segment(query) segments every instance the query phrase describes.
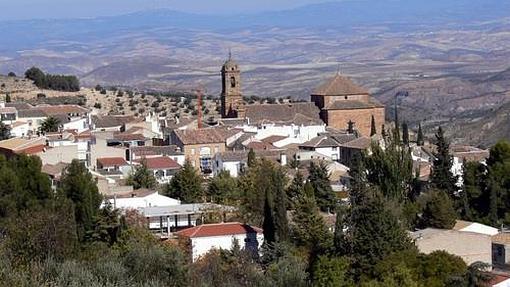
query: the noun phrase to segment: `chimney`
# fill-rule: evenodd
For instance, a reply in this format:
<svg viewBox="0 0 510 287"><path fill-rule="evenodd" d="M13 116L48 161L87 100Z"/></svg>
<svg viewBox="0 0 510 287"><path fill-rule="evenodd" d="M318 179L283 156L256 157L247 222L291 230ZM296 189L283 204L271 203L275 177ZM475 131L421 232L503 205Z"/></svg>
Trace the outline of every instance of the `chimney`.
<svg viewBox="0 0 510 287"><path fill-rule="evenodd" d="M287 164L287 155L285 153L281 153L280 156L280 163L282 166L286 166Z"/></svg>

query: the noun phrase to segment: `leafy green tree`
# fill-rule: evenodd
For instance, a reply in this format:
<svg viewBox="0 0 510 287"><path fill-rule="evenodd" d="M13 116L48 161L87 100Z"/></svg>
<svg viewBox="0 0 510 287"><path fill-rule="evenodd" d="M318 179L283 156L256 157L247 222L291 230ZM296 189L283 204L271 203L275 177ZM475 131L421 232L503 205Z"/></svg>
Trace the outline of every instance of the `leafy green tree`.
<svg viewBox="0 0 510 287"><path fill-rule="evenodd" d="M409 132L408 125L406 121L405 120L402 124L402 141L404 145L408 146L410 141L409 140Z"/></svg>
<svg viewBox="0 0 510 287"><path fill-rule="evenodd" d="M471 221L473 220L482 221L482 218L489 213L489 208L488 197L484 191L486 183L486 169L485 165L478 162L463 162L463 186L461 196L461 215L463 219Z"/></svg>
<svg viewBox="0 0 510 287"><path fill-rule="evenodd" d="M10 132L10 128L2 122L0 122L0 140L2 140L9 139L11 136Z"/></svg>
<svg viewBox="0 0 510 287"><path fill-rule="evenodd" d="M371 137L377 134L375 119L373 115L371 117L371 130L370 135Z"/></svg>
<svg viewBox="0 0 510 287"><path fill-rule="evenodd" d="M64 199L61 199L41 209L33 209L21 211L20 216L11 216L6 225L7 233L6 247L8 251L8 255L15 264L21 264L26 265L35 260L44 260L50 258L61 260L74 254L77 246L77 242L76 225L74 215L73 205Z"/></svg>
<svg viewBox="0 0 510 287"><path fill-rule="evenodd" d="M510 208L508 201L510 194L510 143L507 141L500 141L490 149L490 155L487 161L487 171L485 177L485 183L486 187L481 197L486 203L488 207L487 218L489 224L497 226L505 221L504 218L509 218L510 214L508 211Z"/></svg>
<svg viewBox="0 0 510 287"><path fill-rule="evenodd" d="M54 117L51 116L47 118L41 123L41 125L40 129L42 133L58 132L60 127L60 120Z"/></svg>
<svg viewBox="0 0 510 287"><path fill-rule="evenodd" d="M436 137L435 144L438 149L434 152L433 169L431 175L431 183L439 189L445 190L449 195L449 196L453 197L453 195L457 189L456 184L458 179L459 178L452 173L453 158L449 150L450 145L445 136L442 128L440 126L435 136Z"/></svg>
<svg viewBox="0 0 510 287"><path fill-rule="evenodd" d="M15 73L11 71L12 72L9 72L7 76L10 77L16 77L16 74Z"/></svg>
<svg viewBox="0 0 510 287"><path fill-rule="evenodd" d="M154 176L153 172L148 169L146 164L144 160L140 165L136 167L134 173L130 174L127 180L127 185L132 185L135 190L142 188L146 188L151 189L155 188L157 186L157 182L155 177Z"/></svg>
<svg viewBox="0 0 510 287"><path fill-rule="evenodd" d="M25 78L32 80L37 87L44 87L46 84L46 77L45 73L38 68L34 67L32 67L25 72Z"/></svg>
<svg viewBox="0 0 510 287"><path fill-rule="evenodd" d="M195 168L192 165L190 161L186 161L181 170L178 171L171 180L169 184L166 185L165 190L165 194L168 196L179 199L185 203L195 203L202 200L204 193L202 185L202 178Z"/></svg>
<svg viewBox="0 0 510 287"><path fill-rule="evenodd" d="M421 124L420 122L418 126L417 139L417 145L419 146L423 146L424 144L424 137Z"/></svg>
<svg viewBox="0 0 510 287"><path fill-rule="evenodd" d="M349 262L346 258L340 257L329 257L325 255L319 257L313 268L313 282L312 286L329 287L346 287L355 286L348 276L349 268L350 270Z"/></svg>
<svg viewBox="0 0 510 287"><path fill-rule="evenodd" d="M305 287L309 286L308 282L309 276L307 272L306 273L307 266L306 262L300 258L296 256L291 255L287 255L280 258L275 262L270 265L267 269L267 274L271 281L271 286L284 287L290 286L299 287Z"/></svg>
<svg viewBox="0 0 510 287"><path fill-rule="evenodd" d="M382 124L381 129L381 135L383 139L386 139L387 138L386 127L385 129L385 124Z"/></svg>
<svg viewBox="0 0 510 287"><path fill-rule="evenodd" d="M329 177L329 173L327 169L325 164L321 163L317 164L311 162L308 170L309 174L308 180L311 184L314 190L314 195L316 200L319 207L323 211L331 211L335 209L336 203L336 197L332 188L330 184Z"/></svg>
<svg viewBox="0 0 510 287"><path fill-rule="evenodd" d="M84 240L95 227L95 221L98 214L102 198L98 191L96 183L91 174L85 166L85 165L76 159L75 158L65 170L62 176L61 183L61 194L73 203L77 228L77 233L80 240Z"/></svg>
<svg viewBox="0 0 510 287"><path fill-rule="evenodd" d="M208 199L215 203L228 204L233 204L239 200L239 193L236 179L230 176L230 173L227 171L221 171L219 174L212 178L210 182L206 191L206 195Z"/></svg>
<svg viewBox="0 0 510 287"><path fill-rule="evenodd" d="M438 190L436 191L431 191L430 198L426 204L422 216L422 225L425 227L431 227L443 229L451 229L455 225L456 217L457 217L452 201L444 191Z"/></svg>
<svg viewBox="0 0 510 287"><path fill-rule="evenodd" d="M477 261L468 266L467 271L463 279L467 287L481 287L490 286L490 282L494 276L486 271L491 269L491 265L483 262Z"/></svg>
<svg viewBox="0 0 510 287"><path fill-rule="evenodd" d="M372 154L364 159L367 172L367 178L368 182L379 187L385 196L398 201L401 202L409 197L411 185L413 178L413 165L410 150L403 147L399 144L389 140L384 150L377 144L372 144Z"/></svg>

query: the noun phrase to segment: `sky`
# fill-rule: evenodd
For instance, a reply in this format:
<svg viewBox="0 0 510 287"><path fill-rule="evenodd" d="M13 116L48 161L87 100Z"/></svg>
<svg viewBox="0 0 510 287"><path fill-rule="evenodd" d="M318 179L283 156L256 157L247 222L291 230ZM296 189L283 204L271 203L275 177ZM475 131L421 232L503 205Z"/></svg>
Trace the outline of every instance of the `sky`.
<svg viewBox="0 0 510 287"><path fill-rule="evenodd" d="M325 2L340 1L338 0L0 0L0 20L12 20L42 18L78 18L117 15L138 11L145 10L164 8L181 11L203 14L221 14L250 13L271 10L282 10L310 4Z"/></svg>

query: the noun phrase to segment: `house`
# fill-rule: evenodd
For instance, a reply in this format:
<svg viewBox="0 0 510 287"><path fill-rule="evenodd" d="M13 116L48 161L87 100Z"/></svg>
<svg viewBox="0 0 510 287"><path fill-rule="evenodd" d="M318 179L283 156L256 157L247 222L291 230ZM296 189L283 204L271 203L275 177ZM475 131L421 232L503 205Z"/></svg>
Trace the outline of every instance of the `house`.
<svg viewBox="0 0 510 287"><path fill-rule="evenodd" d="M466 232L471 232L493 236L499 233L499 229L490 226L475 222L472 222L460 220L456 220L456 223L452 229L454 230Z"/></svg>
<svg viewBox="0 0 510 287"><path fill-rule="evenodd" d="M18 110L18 120L22 122L26 122L28 124L29 128L29 135L36 134L40 131L41 125L48 116L42 111L38 109L30 108L28 109L24 109Z"/></svg>
<svg viewBox="0 0 510 287"><path fill-rule="evenodd" d="M123 146L128 148L131 147L144 146L149 144L150 140L143 135L141 134L135 134L123 132L114 132L112 136L111 137L107 139L107 145L110 146Z"/></svg>
<svg viewBox="0 0 510 287"><path fill-rule="evenodd" d="M245 169L247 165L248 156L249 150L241 150L239 151L227 151L220 153L216 154L213 159L213 175L218 175L220 172L225 171L229 172L230 176L234 177L238 177ZM287 165L287 155L285 150L281 149L276 150L264 150L256 151L255 154L257 158L265 158L283 166Z"/></svg>
<svg viewBox="0 0 510 287"><path fill-rule="evenodd" d="M242 134L242 131L234 129L216 128L203 128L205 129L187 130L174 130L171 137L171 143L179 147L184 153L186 159L190 161L193 166L198 169L204 174L212 174L212 160L215 154L225 151L228 143L232 142Z"/></svg>
<svg viewBox="0 0 510 287"><path fill-rule="evenodd" d="M510 270L510 232L502 232L492 236L492 262L494 266L508 270Z"/></svg>
<svg viewBox="0 0 510 287"><path fill-rule="evenodd" d="M164 146L143 146L133 147L128 151L130 151L132 160L135 160L143 158L159 157L164 156L171 158L179 164L184 166L185 161L185 157L184 152L182 152L180 148L174 145L166 145Z"/></svg>
<svg viewBox="0 0 510 287"><path fill-rule="evenodd" d="M170 180L181 167L177 162L169 157L165 156L161 156L159 157L152 157L135 160L136 163L140 164L144 164L153 174L157 180L161 184L168 183Z"/></svg>
<svg viewBox="0 0 510 287"><path fill-rule="evenodd" d="M410 233L417 247L420 252L427 254L431 253L435 251L442 250L454 255L461 257L465 262L468 265L478 261L488 264L492 264L492 247L491 236L478 233L453 230L449 230L429 228Z"/></svg>
<svg viewBox="0 0 510 287"><path fill-rule="evenodd" d="M27 139L23 138L12 138L0 141L0 153L9 158L15 155L20 154L34 155L44 151L47 149L45 142L45 138L41 137L36 138Z"/></svg>
<svg viewBox="0 0 510 287"><path fill-rule="evenodd" d="M319 109L312 103L292 103L288 104L271 104L249 105L245 107L245 115L248 123L240 127L245 132L255 133L255 138L260 140L265 139L271 136L284 136L285 140L276 145L283 146L292 143L303 143L312 139L321 133L325 132L326 126L319 116Z"/></svg>
<svg viewBox="0 0 510 287"><path fill-rule="evenodd" d="M134 117L128 116L121 116L103 115L105 116L99 115L92 115L91 118L91 129L99 131L124 132L125 130L126 124L135 120Z"/></svg>
<svg viewBox="0 0 510 287"><path fill-rule="evenodd" d="M67 163L60 162L56 164L44 164L41 169L41 172L48 175L50 179L52 184L52 188L55 190L59 183L65 169L68 165Z"/></svg>
<svg viewBox="0 0 510 287"><path fill-rule="evenodd" d="M316 88L311 96L311 100L320 110L320 118L330 127L341 129L346 129L350 123L354 123L357 131L364 136L370 136L372 118L374 119L378 132L381 132L379 127L385 122L385 106L369 95L368 91L356 84L346 77L337 74L333 78L329 79Z"/></svg>
<svg viewBox="0 0 510 287"><path fill-rule="evenodd" d="M333 138L328 135L321 135L310 140L300 145L299 144L299 149L303 151L313 151L319 154L321 154L337 162L340 158L340 144Z"/></svg>
<svg viewBox="0 0 510 287"><path fill-rule="evenodd" d="M29 127L28 123L19 121L17 121L10 124L10 132L11 136L16 137L24 137L28 135L29 135Z"/></svg>
<svg viewBox="0 0 510 287"><path fill-rule="evenodd" d="M186 204L167 206L157 206L145 207L138 209L141 213L148 221L148 229L159 234L160 237L167 238L171 236L176 230L197 225L203 222L204 215L211 214L220 214L225 220L229 214L238 211L234 207L210 203L196 203L192 204Z"/></svg>
<svg viewBox="0 0 510 287"><path fill-rule="evenodd" d="M0 122L2 122L5 124L11 124L15 122L16 122L18 115L16 108L12 107L6 107L4 102L0 102Z"/></svg>
<svg viewBox="0 0 510 287"><path fill-rule="evenodd" d="M122 193L117 193L110 195L106 196L106 201L110 203L113 208L124 209L136 209L148 207L167 206L171 206L180 205L181 201L159 194L158 191L146 189L139 189L133 191Z"/></svg>
<svg viewBox="0 0 510 287"><path fill-rule="evenodd" d="M187 241L192 259L193 263L198 260L210 251L214 249L218 249L231 250L236 242L243 249L251 251L255 254L258 254L263 242L264 238L262 229L237 222L231 222L227 223L206 224L193 227L174 233L183 240Z"/></svg>
<svg viewBox="0 0 510 287"><path fill-rule="evenodd" d="M347 166L351 166L353 161L356 156L361 155L363 151L369 151L370 153L370 148L375 139L366 136L362 136L356 139L340 144L340 163L341 163Z"/></svg>
<svg viewBox="0 0 510 287"><path fill-rule="evenodd" d="M129 163L122 157L104 157L100 158L97 158L96 163L96 169L100 174L107 175L118 175L122 177L128 176L132 169Z"/></svg>

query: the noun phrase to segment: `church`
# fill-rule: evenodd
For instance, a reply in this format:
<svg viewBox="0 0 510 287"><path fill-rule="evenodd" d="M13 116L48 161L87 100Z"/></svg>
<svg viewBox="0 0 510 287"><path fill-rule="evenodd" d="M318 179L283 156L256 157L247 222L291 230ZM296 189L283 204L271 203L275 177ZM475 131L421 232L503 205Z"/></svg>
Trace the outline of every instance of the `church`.
<svg viewBox="0 0 510 287"><path fill-rule="evenodd" d="M269 105L251 105L245 106L243 100L241 92L241 72L238 64L230 56L221 69L222 84L221 103L221 118L235 118L244 119L253 124L257 122L280 122L287 121L291 123L299 122L313 124L320 120L330 127L341 130L347 130L349 124L354 125L354 129L362 136L370 136L372 117L374 118L377 133L381 134L381 128L385 120L385 107L371 96L368 91L357 85L349 79L338 74L317 87L311 95L311 102L305 103L294 103L287 105L279 104Z"/></svg>

